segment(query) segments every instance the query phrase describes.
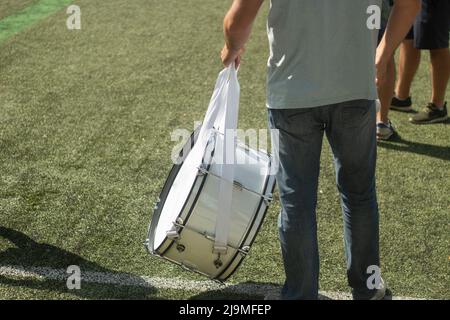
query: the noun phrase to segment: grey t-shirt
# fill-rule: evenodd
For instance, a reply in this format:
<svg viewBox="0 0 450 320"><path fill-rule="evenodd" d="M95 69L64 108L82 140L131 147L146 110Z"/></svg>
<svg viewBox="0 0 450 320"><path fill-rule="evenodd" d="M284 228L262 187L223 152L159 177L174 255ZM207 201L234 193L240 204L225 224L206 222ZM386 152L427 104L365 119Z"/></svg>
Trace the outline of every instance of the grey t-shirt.
<svg viewBox="0 0 450 320"><path fill-rule="evenodd" d="M280 109L314 107L359 99L366 99L373 100L377 98L377 94L375 82L375 69L374 65L378 31L377 29L370 30L367 25L367 21L372 14L367 13L369 6L376 5L380 8L382 0L271 0L267 28L270 46L270 57L268 63L267 92L267 107Z"/></svg>

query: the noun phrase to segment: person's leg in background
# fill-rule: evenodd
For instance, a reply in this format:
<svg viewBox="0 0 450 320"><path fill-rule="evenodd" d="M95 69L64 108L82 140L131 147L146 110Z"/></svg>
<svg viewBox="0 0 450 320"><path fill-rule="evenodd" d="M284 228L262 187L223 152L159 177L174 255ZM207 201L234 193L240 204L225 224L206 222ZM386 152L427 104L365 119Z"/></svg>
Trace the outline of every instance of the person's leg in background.
<svg viewBox="0 0 450 320"><path fill-rule="evenodd" d="M445 103L445 98L446 90L450 75L450 53L449 48L444 48L442 49L438 49L430 50L431 69L432 79L432 93L431 102L439 108L443 108Z"/></svg>
<svg viewBox="0 0 450 320"><path fill-rule="evenodd" d="M420 64L421 58L421 51L415 48L414 47L412 31L402 43L400 47L398 66L398 76L395 91L395 96L392 100L391 109L399 111L409 112L412 111L411 88L413 81Z"/></svg>
<svg viewBox="0 0 450 320"><path fill-rule="evenodd" d="M282 209L279 218L279 226L280 240L286 276L286 280L280 298L293 300L302 299L318 299L319 271L319 256L317 238L316 213L318 180L320 167L320 158L324 130L318 116L320 107L304 109L269 109L269 128L279 130L279 143L274 155L279 164L278 171L276 177L280 195L280 200Z"/></svg>
<svg viewBox="0 0 450 320"><path fill-rule="evenodd" d="M377 140L388 140L395 136L396 132L394 127L389 119L389 111L394 94L395 78L395 60L393 56L387 67L387 81L382 85L378 87L378 94L380 106L377 116ZM378 44L380 43L385 33L385 31L393 3L392 1L384 0L382 10L382 23L378 38Z"/></svg>
<svg viewBox="0 0 450 320"><path fill-rule="evenodd" d="M442 122L448 120L447 108L445 100L445 95L450 75L450 60L449 43L450 21L450 1L438 0L422 0L422 11L414 26L415 33L414 46L419 49L426 49L430 51L432 90L431 102L427 105L423 111L410 118L411 123L422 124Z"/></svg>
<svg viewBox="0 0 450 320"><path fill-rule="evenodd" d="M375 174L377 151L375 118L376 120L375 102L367 100L357 100L338 104L328 109L328 120L326 124L326 134L332 149L335 161L337 186L340 193L344 224L344 235L347 265L348 281L355 299L384 298L385 289L369 289L367 282L369 276L368 267L373 266L380 267L379 250L379 214L376 193Z"/></svg>
<svg viewBox="0 0 450 320"><path fill-rule="evenodd" d="M393 56L388 65L387 70L387 80L384 85L378 88L378 93L380 104L380 109L377 115L377 140L388 140L395 136L396 134L394 127L388 117L394 90L395 84L395 60Z"/></svg>

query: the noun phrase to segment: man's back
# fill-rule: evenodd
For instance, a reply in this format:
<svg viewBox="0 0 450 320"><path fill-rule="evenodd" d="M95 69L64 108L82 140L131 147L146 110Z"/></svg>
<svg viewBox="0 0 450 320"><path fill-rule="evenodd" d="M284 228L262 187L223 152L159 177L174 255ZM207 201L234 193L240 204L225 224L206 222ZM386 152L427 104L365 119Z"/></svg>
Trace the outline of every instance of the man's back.
<svg viewBox="0 0 450 320"><path fill-rule="evenodd" d="M370 5L376 5L381 7L381 0L271 0L271 5L268 21L268 32L271 50L268 65L268 108L295 108L314 107L358 99L376 99L375 73L374 62L378 30L370 30L367 26L367 21L370 15L366 12Z"/></svg>

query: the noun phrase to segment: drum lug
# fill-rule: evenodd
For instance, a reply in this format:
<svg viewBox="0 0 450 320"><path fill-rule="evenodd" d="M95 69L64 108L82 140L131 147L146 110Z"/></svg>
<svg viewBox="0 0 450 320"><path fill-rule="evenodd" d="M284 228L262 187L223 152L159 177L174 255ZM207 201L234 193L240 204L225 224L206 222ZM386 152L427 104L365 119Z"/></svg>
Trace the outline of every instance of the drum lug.
<svg viewBox="0 0 450 320"><path fill-rule="evenodd" d="M157 198L156 203L155 201L153 209L154 211L158 210L160 201L161 201L160 198Z"/></svg>
<svg viewBox="0 0 450 320"><path fill-rule="evenodd" d="M182 218L178 217L177 220L172 223L173 225L172 229L166 232L167 239L168 238L172 240L177 240L180 238L180 234L179 233L180 229L184 228L183 222Z"/></svg>
<svg viewBox="0 0 450 320"><path fill-rule="evenodd" d="M182 218L180 217L178 217L174 223L173 221L174 226L176 227L183 228L184 226L184 222Z"/></svg>
<svg viewBox="0 0 450 320"><path fill-rule="evenodd" d="M246 246L242 247L242 248L238 250L244 257L248 255L250 250L250 246Z"/></svg>
<svg viewBox="0 0 450 320"><path fill-rule="evenodd" d="M203 231L203 236L207 239L211 241L214 241L215 238L212 236L211 236L205 231L204 233Z"/></svg>
<svg viewBox="0 0 450 320"><path fill-rule="evenodd" d="M203 163L197 168L198 170L198 175L202 176L206 174L208 174L208 170L206 165Z"/></svg>
<svg viewBox="0 0 450 320"><path fill-rule="evenodd" d="M272 194L268 194L268 195L264 197L264 201L266 206L269 206L270 204L273 200L273 196Z"/></svg>
<svg viewBox="0 0 450 320"><path fill-rule="evenodd" d="M168 239L172 240L176 240L180 238L180 236L177 230L170 230L166 232L166 235Z"/></svg>

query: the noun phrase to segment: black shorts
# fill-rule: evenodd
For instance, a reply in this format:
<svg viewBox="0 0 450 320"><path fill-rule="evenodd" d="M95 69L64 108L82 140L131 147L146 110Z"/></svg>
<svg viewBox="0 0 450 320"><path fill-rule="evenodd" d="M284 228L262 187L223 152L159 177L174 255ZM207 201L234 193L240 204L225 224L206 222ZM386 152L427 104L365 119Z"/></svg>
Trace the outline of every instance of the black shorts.
<svg viewBox="0 0 450 320"><path fill-rule="evenodd" d="M414 47L418 49L440 49L449 47L450 17L450 0L422 0L422 9L415 22L413 28Z"/></svg>
<svg viewBox="0 0 450 320"><path fill-rule="evenodd" d="M405 38L414 42L414 47L418 49L425 49L429 50L447 48L449 47L450 17L450 0L422 0L422 9L415 21L411 29ZM380 41L385 31L384 25L380 31Z"/></svg>

